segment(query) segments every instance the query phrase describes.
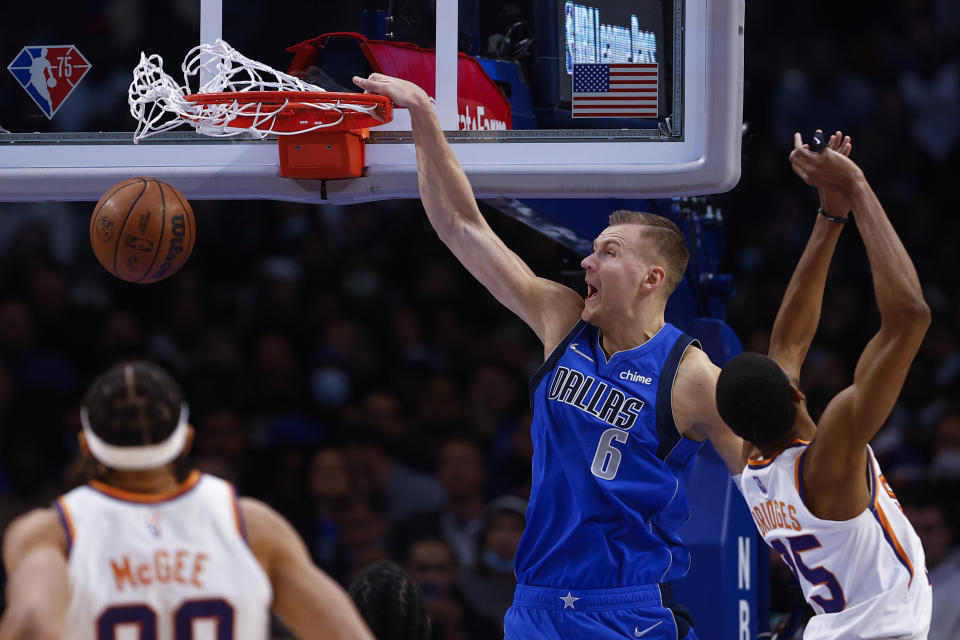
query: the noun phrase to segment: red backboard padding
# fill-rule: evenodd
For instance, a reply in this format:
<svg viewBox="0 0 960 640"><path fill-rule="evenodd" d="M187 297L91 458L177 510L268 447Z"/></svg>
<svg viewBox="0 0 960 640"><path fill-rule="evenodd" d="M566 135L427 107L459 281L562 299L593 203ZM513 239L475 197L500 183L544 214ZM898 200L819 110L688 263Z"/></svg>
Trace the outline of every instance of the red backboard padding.
<svg viewBox="0 0 960 640"><path fill-rule="evenodd" d="M287 51L295 53L288 72L292 74L305 70L313 64L319 50L331 39L352 39L357 42L374 71L408 80L423 88L429 95L434 96L436 66L434 50L422 48L414 44L368 39L361 34L346 32L324 34L289 47ZM512 128L510 103L500 88L487 74L476 59L463 53L458 53L458 111L460 115L460 129Z"/></svg>

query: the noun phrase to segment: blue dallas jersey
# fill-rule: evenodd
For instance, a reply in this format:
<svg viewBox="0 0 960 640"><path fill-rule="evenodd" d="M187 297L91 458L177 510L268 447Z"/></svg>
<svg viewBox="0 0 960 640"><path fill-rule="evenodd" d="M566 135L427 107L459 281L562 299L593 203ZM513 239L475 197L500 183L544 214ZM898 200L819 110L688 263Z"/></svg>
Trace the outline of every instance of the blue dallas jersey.
<svg viewBox="0 0 960 640"><path fill-rule="evenodd" d="M671 581L686 575L691 558L676 532L690 515L684 484L701 444L681 437L674 422L671 401L672 386L681 356L694 340L669 323L644 344L616 354L608 361L599 343L599 329L581 320L550 356L531 381L532 406L533 478L526 527L515 557L519 585L589 589L628 587Z"/></svg>

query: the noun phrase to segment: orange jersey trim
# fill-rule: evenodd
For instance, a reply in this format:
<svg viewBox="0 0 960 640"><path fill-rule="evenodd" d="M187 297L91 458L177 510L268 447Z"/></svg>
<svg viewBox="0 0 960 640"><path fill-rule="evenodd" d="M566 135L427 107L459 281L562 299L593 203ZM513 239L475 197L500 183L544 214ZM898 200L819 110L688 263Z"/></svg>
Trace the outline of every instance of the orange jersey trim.
<svg viewBox="0 0 960 640"><path fill-rule="evenodd" d="M908 555L904 550L880 505L878 500L875 496L873 506L873 511L876 518L880 524L888 541L901 563L907 568L910 575L910 580L907 587L911 586L914 575L914 569Z"/></svg>
<svg viewBox="0 0 960 640"><path fill-rule="evenodd" d="M752 468L761 468L770 464L781 454L786 450L795 446L804 445L809 445L811 441L804 440L797 438L776 451L769 458L748 458L748 465Z"/></svg>
<svg viewBox="0 0 960 640"><path fill-rule="evenodd" d="M135 492L119 489L95 480L89 483L90 487L110 497L124 501L145 504L159 503L174 499L192 490L200 481L202 474L195 469L189 475L186 480L174 489L161 493L154 494Z"/></svg>
<svg viewBox="0 0 960 640"><path fill-rule="evenodd" d="M796 490L802 501L803 499L802 476L802 461L805 451L798 455L795 461L795 469L794 473L795 485Z"/></svg>

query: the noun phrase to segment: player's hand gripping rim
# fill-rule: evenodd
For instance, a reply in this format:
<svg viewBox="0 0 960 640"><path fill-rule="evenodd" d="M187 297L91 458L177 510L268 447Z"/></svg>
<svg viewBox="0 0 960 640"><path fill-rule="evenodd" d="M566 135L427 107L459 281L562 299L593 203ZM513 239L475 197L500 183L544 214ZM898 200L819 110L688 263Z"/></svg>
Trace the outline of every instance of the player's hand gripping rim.
<svg viewBox="0 0 960 640"><path fill-rule="evenodd" d="M354 84L363 89L365 93L371 93L388 97L397 107L408 108L415 105L430 105L432 98L421 88L412 82L378 73L372 73L366 78L358 76L353 77Z"/></svg>

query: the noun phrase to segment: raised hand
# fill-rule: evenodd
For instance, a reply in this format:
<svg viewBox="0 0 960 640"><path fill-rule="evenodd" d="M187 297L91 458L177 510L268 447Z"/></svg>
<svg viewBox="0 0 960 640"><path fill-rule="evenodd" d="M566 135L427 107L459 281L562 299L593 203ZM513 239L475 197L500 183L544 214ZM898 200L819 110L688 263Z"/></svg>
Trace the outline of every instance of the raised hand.
<svg viewBox="0 0 960 640"><path fill-rule="evenodd" d="M845 215L851 208L847 199L851 191L860 181L864 180L863 174L859 167L847 157L852 149L852 144L849 137L842 138L839 131L832 135L828 146L819 152L813 152L803 142L800 133L794 133L794 149L789 156L794 171L808 184L820 189L822 205L827 212L835 216Z"/></svg>
<svg viewBox="0 0 960 640"><path fill-rule="evenodd" d="M843 194L837 191L818 187L821 208L829 215L837 217L846 217L851 210L851 206L848 199L843 196ZM826 148L837 152L849 158L852 149L852 142L849 136L844 137L841 131L837 130L830 138Z"/></svg>
<svg viewBox="0 0 960 640"><path fill-rule="evenodd" d="M372 93L389 97L396 106L404 107L427 105L431 102L427 93L417 85L408 81L378 73L372 73L366 79L355 75L352 81L367 93Z"/></svg>

